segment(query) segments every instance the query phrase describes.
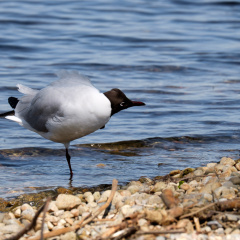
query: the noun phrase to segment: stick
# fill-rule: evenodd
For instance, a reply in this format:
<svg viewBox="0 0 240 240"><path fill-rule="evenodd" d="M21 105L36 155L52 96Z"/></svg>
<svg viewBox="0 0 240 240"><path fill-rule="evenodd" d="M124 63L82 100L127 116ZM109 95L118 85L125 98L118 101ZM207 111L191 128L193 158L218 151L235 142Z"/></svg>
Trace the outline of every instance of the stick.
<svg viewBox="0 0 240 240"><path fill-rule="evenodd" d="M43 211L43 214L41 228L41 240L45 240L43 238L44 224L46 214L49 204L51 200L51 198L48 198L46 201Z"/></svg>
<svg viewBox="0 0 240 240"><path fill-rule="evenodd" d="M180 218L180 219L190 217L199 213L200 212L205 210L216 205L216 203L212 203L208 204L208 205L201 208L195 211L188 214L182 215Z"/></svg>
<svg viewBox="0 0 240 240"><path fill-rule="evenodd" d="M184 233L187 231L181 230L168 230L170 231L164 230L160 230L158 231L147 231L145 232L141 231L136 233L136 235L140 235L151 234L157 235L164 234L175 234Z"/></svg>
<svg viewBox="0 0 240 240"><path fill-rule="evenodd" d="M109 230L108 230L102 234L100 239L109 239L110 236L114 233L125 228L131 227L132 225L137 224L137 220L138 220L139 213L133 213L133 214L126 218L130 219L129 218L131 219L129 220L124 219L121 223L117 225L111 226Z"/></svg>
<svg viewBox="0 0 240 240"><path fill-rule="evenodd" d="M201 226L200 228L199 218L195 217L193 218L196 228L196 229L197 232L201 232Z"/></svg>
<svg viewBox="0 0 240 240"><path fill-rule="evenodd" d="M221 211L230 210L235 208L239 209L240 207L240 198L236 198L234 199L228 200L221 202L216 202L208 204L208 205L201 208L195 211L188 214L182 215L180 218L180 219L190 217L195 215L202 211L203 211L209 208L217 206L219 207Z"/></svg>
<svg viewBox="0 0 240 240"><path fill-rule="evenodd" d="M90 213L80 221L76 224L73 226L60 229L54 230L50 232L45 233L43 236L44 240L46 238L48 238L61 235L71 231L75 231L82 227L88 223L90 222L104 210L108 207L112 200L117 190L117 186L118 182L116 179L113 179L112 184L112 190L110 195L106 203L99 208L96 212L92 214ZM37 236L34 238L31 237L31 240L40 240L40 238L41 237Z"/></svg>

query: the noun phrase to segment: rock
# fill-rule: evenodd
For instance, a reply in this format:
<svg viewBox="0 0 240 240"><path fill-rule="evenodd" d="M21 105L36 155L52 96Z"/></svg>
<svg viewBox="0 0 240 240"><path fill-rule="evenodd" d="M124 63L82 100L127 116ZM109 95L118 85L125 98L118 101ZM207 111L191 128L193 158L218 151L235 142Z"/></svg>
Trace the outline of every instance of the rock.
<svg viewBox="0 0 240 240"><path fill-rule="evenodd" d="M223 228L219 228L215 230L215 233L219 235L224 234L224 229Z"/></svg>
<svg viewBox="0 0 240 240"><path fill-rule="evenodd" d="M58 211L58 207L56 205L56 201L52 201L49 203L48 212L54 212Z"/></svg>
<svg viewBox="0 0 240 240"><path fill-rule="evenodd" d="M207 168L213 168L218 164L216 163L208 163L207 166Z"/></svg>
<svg viewBox="0 0 240 240"><path fill-rule="evenodd" d="M203 198L210 202L212 202L213 198L212 194L206 193L204 193L203 196Z"/></svg>
<svg viewBox="0 0 240 240"><path fill-rule="evenodd" d="M198 169L193 172L194 176L200 176L204 174L204 171L202 169Z"/></svg>
<svg viewBox="0 0 240 240"><path fill-rule="evenodd" d="M177 170L173 170L168 174L171 176L173 176L180 173L181 172L178 168Z"/></svg>
<svg viewBox="0 0 240 240"><path fill-rule="evenodd" d="M66 223L67 222L63 219L61 219L58 221L58 225L56 226L64 226Z"/></svg>
<svg viewBox="0 0 240 240"><path fill-rule="evenodd" d="M189 184L184 182L184 183L180 185L180 189L182 189L186 191L189 189L190 189L190 185Z"/></svg>
<svg viewBox="0 0 240 240"><path fill-rule="evenodd" d="M188 233L192 233L194 230L193 226L190 220L188 219L181 219L183 220L179 220L177 223L176 228L182 228L186 229L187 234Z"/></svg>
<svg viewBox="0 0 240 240"><path fill-rule="evenodd" d="M138 180L142 183L150 183L153 181L149 178L145 177L142 177Z"/></svg>
<svg viewBox="0 0 240 240"><path fill-rule="evenodd" d="M238 237L236 238L239 238L240 232L240 230L239 229L235 229L235 230L231 232L231 235L235 236L234 235Z"/></svg>
<svg viewBox="0 0 240 240"><path fill-rule="evenodd" d="M91 195L89 195L86 197L86 201L89 203L93 203L94 201L94 197L91 193Z"/></svg>
<svg viewBox="0 0 240 240"><path fill-rule="evenodd" d="M146 218L151 222L161 224L163 217L161 211L157 210L151 210L145 209Z"/></svg>
<svg viewBox="0 0 240 240"><path fill-rule="evenodd" d="M228 180L230 181L235 185L240 185L240 176L234 176L236 177L232 177Z"/></svg>
<svg viewBox="0 0 240 240"><path fill-rule="evenodd" d="M64 213L60 215L60 217L61 219L70 218L74 217L72 213L69 211L64 211Z"/></svg>
<svg viewBox="0 0 240 240"><path fill-rule="evenodd" d="M163 189L167 187L167 184L164 182L158 182L154 185L153 192L159 192L163 190Z"/></svg>
<svg viewBox="0 0 240 240"><path fill-rule="evenodd" d="M23 227L19 226L21 225L16 224L12 224L10 225L6 225L2 227L1 228L1 233L6 234L17 233L22 230Z"/></svg>
<svg viewBox="0 0 240 240"><path fill-rule="evenodd" d="M228 165L232 166L236 163L235 162L233 159L225 157L222 157L220 161L220 164L224 165Z"/></svg>
<svg viewBox="0 0 240 240"><path fill-rule="evenodd" d="M147 224L148 223L146 219L142 218L138 220L138 224L140 227Z"/></svg>
<svg viewBox="0 0 240 240"><path fill-rule="evenodd" d="M96 202L100 199L100 192L98 191L93 193L94 199Z"/></svg>
<svg viewBox="0 0 240 240"><path fill-rule="evenodd" d="M2 223L5 215L7 213L1 213L0 211L0 223Z"/></svg>
<svg viewBox="0 0 240 240"><path fill-rule="evenodd" d="M181 178L182 177L194 171L196 169L192 168L187 168L183 170L182 170L180 174Z"/></svg>
<svg viewBox="0 0 240 240"><path fill-rule="evenodd" d="M240 162L238 162L235 166L238 171L240 171Z"/></svg>
<svg viewBox="0 0 240 240"><path fill-rule="evenodd" d="M121 207L121 211L124 216L128 215L129 211L130 213L131 206L129 205L123 205L125 206Z"/></svg>
<svg viewBox="0 0 240 240"><path fill-rule="evenodd" d="M129 184L129 186L131 186L135 185L140 187L144 185L139 181L131 181Z"/></svg>
<svg viewBox="0 0 240 240"><path fill-rule="evenodd" d="M59 239L64 240L76 240L77 238L75 233L73 232L70 232L66 233L60 236L62 237Z"/></svg>
<svg viewBox="0 0 240 240"><path fill-rule="evenodd" d="M71 212L72 213L74 217L78 217L79 215L79 209L72 209Z"/></svg>
<svg viewBox="0 0 240 240"><path fill-rule="evenodd" d="M111 190L107 190L103 192L99 200L98 199L98 203L106 202L109 197L111 193Z"/></svg>
<svg viewBox="0 0 240 240"><path fill-rule="evenodd" d="M216 196L218 199L221 198L231 199L235 197L235 192L234 188L229 188L222 186L214 190L214 192Z"/></svg>
<svg viewBox="0 0 240 240"><path fill-rule="evenodd" d="M26 203L21 206L21 211L23 211L29 209L33 210L33 208L28 204Z"/></svg>
<svg viewBox="0 0 240 240"><path fill-rule="evenodd" d="M126 197L129 196L127 197L131 196L131 192L127 190L123 190L119 192L121 193L120 194L124 197Z"/></svg>
<svg viewBox="0 0 240 240"><path fill-rule="evenodd" d="M58 208L59 209L66 209L66 210L74 208L76 206L80 205L81 203L81 202L80 198L76 197L76 196L64 194L60 194L60 196L59 194L56 200L56 205Z"/></svg>
<svg viewBox="0 0 240 240"><path fill-rule="evenodd" d="M225 168L225 165L221 164L217 164L214 168L214 169L218 174L222 173L224 168Z"/></svg>
<svg viewBox="0 0 240 240"><path fill-rule="evenodd" d="M211 194L212 192L213 191L218 188L221 187L221 183L219 182L213 182L209 181L208 183L201 188L199 192L202 193L206 193Z"/></svg>
<svg viewBox="0 0 240 240"><path fill-rule="evenodd" d="M72 218L67 217L66 219L65 217L65 221L71 225L73 225L74 222Z"/></svg>
<svg viewBox="0 0 240 240"><path fill-rule="evenodd" d="M55 212L54 211L54 215L57 217L61 216L64 212L64 210L59 210Z"/></svg>
<svg viewBox="0 0 240 240"><path fill-rule="evenodd" d="M88 212L89 208L85 205L80 205L78 208L79 212L79 215L83 215L83 213Z"/></svg>
<svg viewBox="0 0 240 240"><path fill-rule="evenodd" d="M49 230L52 230L54 226L50 221L47 221L47 226Z"/></svg>
<svg viewBox="0 0 240 240"><path fill-rule="evenodd" d="M228 167L228 169L224 170L223 173L222 172L219 176L219 178L227 179L226 178L230 177L232 172L231 167Z"/></svg>
<svg viewBox="0 0 240 240"><path fill-rule="evenodd" d="M147 197L146 201L147 199L147 204L152 205L158 205L162 203L162 200L159 196L155 195L152 195L149 197Z"/></svg>
<svg viewBox="0 0 240 240"><path fill-rule="evenodd" d="M18 208L14 211L14 215L16 218L20 218L21 214L21 210L22 209ZM0 222L1 222L1 221L0 220Z"/></svg>
<svg viewBox="0 0 240 240"><path fill-rule="evenodd" d="M57 190L57 193L60 194L72 194L73 193L72 190L61 187L60 186Z"/></svg>
<svg viewBox="0 0 240 240"><path fill-rule="evenodd" d="M140 189L138 185L132 185L128 187L127 190L132 194L137 193L135 192L139 192L139 188Z"/></svg>
<svg viewBox="0 0 240 240"><path fill-rule="evenodd" d="M26 220L32 221L32 220L35 215L35 213L33 209L27 209L23 211L22 210L21 217L24 219L28 219Z"/></svg>
<svg viewBox="0 0 240 240"><path fill-rule="evenodd" d="M227 187L227 188L234 187L234 185L231 181L228 181L224 182L222 186Z"/></svg>
<svg viewBox="0 0 240 240"><path fill-rule="evenodd" d="M224 214L224 216L222 217L224 220L225 221L231 221L236 222L240 220L240 216L239 215L231 214Z"/></svg>
<svg viewBox="0 0 240 240"><path fill-rule="evenodd" d="M86 205L91 209L92 207L92 209L97 207L98 206L96 202L91 202Z"/></svg>
<svg viewBox="0 0 240 240"><path fill-rule="evenodd" d="M210 226L212 230L214 230L218 228L222 228L222 226L218 221L214 220L215 221L211 221L207 222L207 226Z"/></svg>
<svg viewBox="0 0 240 240"><path fill-rule="evenodd" d="M193 188L195 188L200 184L195 180L191 180L193 181L189 182L189 186Z"/></svg>
<svg viewBox="0 0 240 240"><path fill-rule="evenodd" d="M100 163L96 165L97 167L101 168L106 167L106 164Z"/></svg>

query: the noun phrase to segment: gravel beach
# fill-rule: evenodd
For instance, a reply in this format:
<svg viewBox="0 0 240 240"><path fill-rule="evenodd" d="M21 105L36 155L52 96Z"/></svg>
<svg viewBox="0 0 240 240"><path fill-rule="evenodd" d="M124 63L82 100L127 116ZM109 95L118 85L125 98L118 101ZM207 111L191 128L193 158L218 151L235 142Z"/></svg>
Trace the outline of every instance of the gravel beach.
<svg viewBox="0 0 240 240"><path fill-rule="evenodd" d="M136 181L132 181L124 186L118 186L117 180L113 180L112 189L101 191L95 189L85 190L81 192L75 193L65 189L59 190L57 195L49 199L47 193L42 194L42 199L35 201L17 201L0 199L0 239L15 239L28 240L41 239L41 233L44 239L68 240L83 239L135 239L140 240L151 239L164 240L169 239L173 240L196 239L202 240L209 239L240 239L240 192L240 160L223 157L219 163L210 163L203 167L171 171L167 176L159 176L152 179L143 177ZM39 202L44 203L42 207L39 207Z"/></svg>

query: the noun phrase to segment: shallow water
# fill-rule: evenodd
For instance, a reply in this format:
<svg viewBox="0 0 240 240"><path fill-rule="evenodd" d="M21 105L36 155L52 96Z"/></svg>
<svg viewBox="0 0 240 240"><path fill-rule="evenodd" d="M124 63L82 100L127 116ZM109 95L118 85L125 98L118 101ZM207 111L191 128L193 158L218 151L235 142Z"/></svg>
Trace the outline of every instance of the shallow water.
<svg viewBox="0 0 240 240"><path fill-rule="evenodd" d="M172 169L201 166L209 162L219 161L222 156L228 156L235 159L239 157L240 133L239 95L240 91L240 1L139 1L123 1L119 2L99 1L0 1L0 77L0 112L11 110L6 100L10 96L20 96L15 87L18 82L38 89L57 79L54 73L62 69L74 69L90 77L95 86L103 92L115 87L122 89L130 99L145 101L147 106L127 109L113 117L105 128L72 143L70 150L74 175L72 186L92 186L104 183L109 185L114 177L122 183L144 176L152 177L166 174ZM57 186L69 187L69 172L63 146L49 141L5 119L0 119L0 197L13 197L25 192L53 188ZM99 163L106 164L104 168L96 167Z"/></svg>

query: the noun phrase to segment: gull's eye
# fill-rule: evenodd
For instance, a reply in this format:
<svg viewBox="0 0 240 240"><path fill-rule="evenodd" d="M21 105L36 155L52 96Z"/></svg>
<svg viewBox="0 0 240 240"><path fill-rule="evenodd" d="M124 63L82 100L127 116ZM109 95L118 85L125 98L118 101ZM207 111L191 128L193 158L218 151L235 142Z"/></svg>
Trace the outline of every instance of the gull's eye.
<svg viewBox="0 0 240 240"><path fill-rule="evenodd" d="M125 104L125 102L121 102L120 105L122 108Z"/></svg>

